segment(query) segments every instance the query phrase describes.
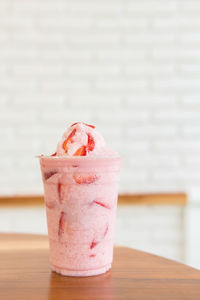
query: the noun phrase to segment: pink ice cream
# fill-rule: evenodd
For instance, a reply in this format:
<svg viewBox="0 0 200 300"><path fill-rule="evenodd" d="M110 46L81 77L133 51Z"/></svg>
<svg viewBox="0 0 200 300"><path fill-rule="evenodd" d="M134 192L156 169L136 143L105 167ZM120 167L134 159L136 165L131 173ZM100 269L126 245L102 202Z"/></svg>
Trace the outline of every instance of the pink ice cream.
<svg viewBox="0 0 200 300"><path fill-rule="evenodd" d="M116 156L117 153L109 149L106 145L104 138L96 131L94 126L79 122L81 123L76 123L70 126L68 130L64 133L62 138L57 147L56 155L59 156L96 156Z"/></svg>
<svg viewBox="0 0 200 300"><path fill-rule="evenodd" d="M62 140L58 144L56 153L52 156L41 156L40 161L44 187L44 194L46 209L50 247L50 260L52 270L63 275L72 276L88 276L97 275L105 272L111 268L113 253L113 239L115 215L117 206L118 186L120 167L120 158L117 153L107 148L103 137L95 130L93 126L81 123L76 123L70 127L64 134Z"/></svg>

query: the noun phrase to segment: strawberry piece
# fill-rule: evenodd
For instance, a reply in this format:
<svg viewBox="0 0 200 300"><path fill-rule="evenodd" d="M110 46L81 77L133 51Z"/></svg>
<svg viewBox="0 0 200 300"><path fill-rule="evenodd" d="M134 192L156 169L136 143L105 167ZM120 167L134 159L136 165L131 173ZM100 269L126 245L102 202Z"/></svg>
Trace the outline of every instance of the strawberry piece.
<svg viewBox="0 0 200 300"><path fill-rule="evenodd" d="M66 139L63 144L63 148L67 153L67 145L68 143L72 143L72 139L76 132L76 129L74 129L69 135L67 139Z"/></svg>
<svg viewBox="0 0 200 300"><path fill-rule="evenodd" d="M90 127L94 129L95 127L96 126L92 125L84 123L85 125Z"/></svg>
<svg viewBox="0 0 200 300"><path fill-rule="evenodd" d="M107 224L105 229L103 233L102 231L102 234L98 237L100 238L94 238L90 245L90 249L92 249L97 246L100 242L102 242L108 232L109 225Z"/></svg>
<svg viewBox="0 0 200 300"><path fill-rule="evenodd" d="M59 182L57 188L58 194L58 198L60 203L62 203L63 199L62 186L61 182L60 184Z"/></svg>
<svg viewBox="0 0 200 300"><path fill-rule="evenodd" d="M66 225L66 216L65 212L61 212L60 218L59 221L58 236L61 237L64 233Z"/></svg>
<svg viewBox="0 0 200 300"><path fill-rule="evenodd" d="M90 174L84 175L78 174L74 174L73 179L74 177L75 182L78 184L90 184L96 181L99 178L94 174Z"/></svg>
<svg viewBox="0 0 200 300"><path fill-rule="evenodd" d="M88 256L92 258L96 256L95 254L91 254L92 255Z"/></svg>
<svg viewBox="0 0 200 300"><path fill-rule="evenodd" d="M74 152L73 156L86 156L87 152L86 146L81 146L81 147L77 149L75 153Z"/></svg>
<svg viewBox="0 0 200 300"><path fill-rule="evenodd" d="M61 189L61 184L59 182L57 187L58 195L59 199L60 199Z"/></svg>
<svg viewBox="0 0 200 300"><path fill-rule="evenodd" d="M96 242L94 239L90 245L90 249L92 249L100 242Z"/></svg>
<svg viewBox="0 0 200 300"><path fill-rule="evenodd" d="M103 207L107 209L109 209L111 208L107 205L97 200L94 200L94 202L92 202Z"/></svg>
<svg viewBox="0 0 200 300"><path fill-rule="evenodd" d="M49 179L49 178L57 173L57 171L48 171L50 172L45 172L44 174L44 178L45 180Z"/></svg>
<svg viewBox="0 0 200 300"><path fill-rule="evenodd" d="M104 232L104 238L105 236L108 232L108 227L109 229L108 223Z"/></svg>
<svg viewBox="0 0 200 300"><path fill-rule="evenodd" d="M88 143L87 147L88 151L93 151L94 147L95 147L95 143L93 138L88 132L87 136L88 134Z"/></svg>
<svg viewBox="0 0 200 300"><path fill-rule="evenodd" d="M63 146L63 148L67 153L67 146L68 140L67 138L64 142L62 148Z"/></svg>
<svg viewBox="0 0 200 300"><path fill-rule="evenodd" d="M85 125L90 127L94 129L96 127L94 125L90 125L90 124L83 123ZM71 125L72 126L73 126L79 123L81 123L83 122L77 122Z"/></svg>
<svg viewBox="0 0 200 300"><path fill-rule="evenodd" d="M51 155L52 156L56 156L58 154L56 152Z"/></svg>

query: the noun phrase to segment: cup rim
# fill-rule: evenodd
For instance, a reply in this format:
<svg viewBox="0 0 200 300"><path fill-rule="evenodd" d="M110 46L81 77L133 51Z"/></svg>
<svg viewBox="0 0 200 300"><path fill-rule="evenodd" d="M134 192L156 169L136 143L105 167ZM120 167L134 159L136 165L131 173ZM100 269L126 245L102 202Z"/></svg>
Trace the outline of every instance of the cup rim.
<svg viewBox="0 0 200 300"><path fill-rule="evenodd" d="M83 161L88 160L117 160L121 160L121 157L119 155L111 156L53 156L43 155L39 155L35 157L39 159L50 160L61 160L65 161L76 160L78 161L79 160Z"/></svg>

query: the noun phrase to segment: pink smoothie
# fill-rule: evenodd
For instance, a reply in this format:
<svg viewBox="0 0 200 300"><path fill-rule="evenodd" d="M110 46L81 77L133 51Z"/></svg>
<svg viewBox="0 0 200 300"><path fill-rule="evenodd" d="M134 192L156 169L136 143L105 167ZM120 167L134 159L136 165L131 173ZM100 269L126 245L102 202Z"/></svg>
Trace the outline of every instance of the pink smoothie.
<svg viewBox="0 0 200 300"><path fill-rule="evenodd" d="M40 161L44 186L44 190L50 247L50 260L52 270L63 275L74 276L90 276L100 274L106 272L111 266L113 255L113 240L114 224L117 205L118 187L120 168L120 159L115 152L108 150L109 155L105 155L106 147L102 140L99 144L96 132L93 128L86 125L80 125L83 130L82 137L84 132L88 133L88 127L91 137L81 140L77 138L66 142L74 128L78 133L80 129L79 123L69 130L57 147L57 152L55 156L41 156ZM71 149L71 155L62 151L64 142L67 152ZM92 153L95 149L97 143L96 153L102 149L103 155ZM88 145L92 138L92 145ZM78 152L79 155L73 155Z"/></svg>

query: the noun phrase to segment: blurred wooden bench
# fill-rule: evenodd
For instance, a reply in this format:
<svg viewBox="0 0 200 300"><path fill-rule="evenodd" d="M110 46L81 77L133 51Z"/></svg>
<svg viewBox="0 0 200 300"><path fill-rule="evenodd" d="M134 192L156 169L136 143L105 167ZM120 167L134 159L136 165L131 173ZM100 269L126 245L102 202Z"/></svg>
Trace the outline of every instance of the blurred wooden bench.
<svg viewBox="0 0 200 300"><path fill-rule="evenodd" d="M131 205L129 204L138 205L183 205L183 206L187 204L187 195L184 193L166 193L158 194L154 193L156 194L123 194L119 195L118 202L119 205ZM44 199L42 195L14 195L12 196L0 196L0 206L40 206L44 205Z"/></svg>

